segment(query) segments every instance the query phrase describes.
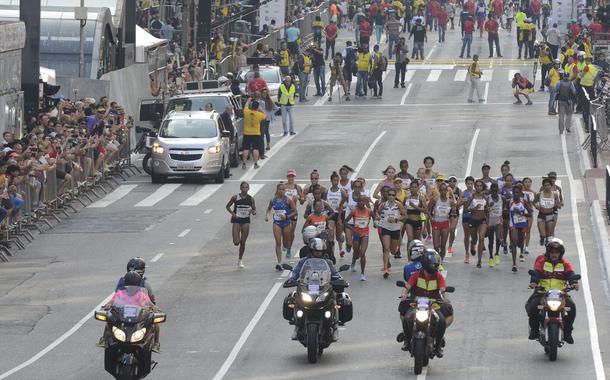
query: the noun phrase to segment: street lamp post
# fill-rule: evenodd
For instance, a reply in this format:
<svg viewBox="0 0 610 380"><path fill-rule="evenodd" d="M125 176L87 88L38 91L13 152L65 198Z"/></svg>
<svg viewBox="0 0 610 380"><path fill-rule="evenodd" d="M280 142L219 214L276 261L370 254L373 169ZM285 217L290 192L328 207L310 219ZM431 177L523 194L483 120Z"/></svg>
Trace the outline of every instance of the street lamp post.
<svg viewBox="0 0 610 380"><path fill-rule="evenodd" d="M80 39L80 43L79 50L80 48L79 63L79 77L84 77L85 75L84 43L85 41L84 32L84 27L86 26L87 18L87 9L84 5L84 0L80 0L80 7L76 7L74 10L75 19L79 20L80 24L79 35Z"/></svg>

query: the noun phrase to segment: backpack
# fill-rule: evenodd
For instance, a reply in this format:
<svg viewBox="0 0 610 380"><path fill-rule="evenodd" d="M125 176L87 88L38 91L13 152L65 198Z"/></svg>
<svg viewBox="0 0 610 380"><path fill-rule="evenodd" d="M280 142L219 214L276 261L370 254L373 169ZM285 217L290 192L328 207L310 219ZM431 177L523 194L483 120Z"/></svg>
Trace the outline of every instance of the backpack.
<svg viewBox="0 0 610 380"><path fill-rule="evenodd" d="M562 101L571 102L573 99L573 95L571 91L570 92L571 84L572 83L565 81L561 81L560 84L559 89L557 93L557 100Z"/></svg>
<svg viewBox="0 0 610 380"><path fill-rule="evenodd" d="M383 72L387 71L388 63L388 61L386 57L382 55L379 64L379 69Z"/></svg>

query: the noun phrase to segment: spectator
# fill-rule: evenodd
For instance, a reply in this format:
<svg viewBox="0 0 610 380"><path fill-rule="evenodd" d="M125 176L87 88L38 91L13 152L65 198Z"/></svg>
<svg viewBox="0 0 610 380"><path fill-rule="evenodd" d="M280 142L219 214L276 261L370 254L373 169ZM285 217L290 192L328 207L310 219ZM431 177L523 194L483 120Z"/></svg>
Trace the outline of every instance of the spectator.
<svg viewBox="0 0 610 380"><path fill-rule="evenodd" d="M173 39L174 27L169 20L161 27L160 32L162 38L166 39L171 42Z"/></svg>
<svg viewBox="0 0 610 380"><path fill-rule="evenodd" d="M547 42L551 51L552 60L558 58L558 54L559 48L561 44L561 38L559 30L557 29L557 25L558 24L554 23L551 28L547 30Z"/></svg>
<svg viewBox="0 0 610 380"><path fill-rule="evenodd" d="M534 86L527 78L523 76L519 73L516 73L512 81L513 95L517 99L513 104L523 104L519 96L519 95L523 95L527 100L526 105L531 105L533 104L529 96L533 92Z"/></svg>
<svg viewBox="0 0 610 380"><path fill-rule="evenodd" d="M312 23L313 42L318 44L321 45L322 43L322 32L324 29L324 24L321 19L322 18L318 15L317 15Z"/></svg>
<svg viewBox="0 0 610 380"><path fill-rule="evenodd" d="M284 81L280 84L279 91L279 102L281 110L282 117L283 135L286 136L289 132L291 136L296 134L294 126L293 107L295 103L294 96L295 96L296 88L292 82L292 78L289 76L285 76Z"/></svg>
<svg viewBox="0 0 610 380"><path fill-rule="evenodd" d="M323 53L319 45L313 44L310 49L312 56L312 62L314 75L314 79L316 87L316 92L315 96L324 96L326 88L325 79L325 63Z"/></svg>
<svg viewBox="0 0 610 380"><path fill-rule="evenodd" d="M409 63L408 53L408 49L405 38L401 37L395 48L396 59L395 62L395 71L394 88L397 88L399 83L399 77L400 79L400 84L402 88L405 88L405 77L407 68L407 64Z"/></svg>
<svg viewBox="0 0 610 380"><path fill-rule="evenodd" d="M499 28L499 25L494 14L490 13L487 21L485 22L484 27L488 34L489 54L489 58L493 58L493 51L494 43L496 50L496 54L498 58L502 57L500 50L499 41L499 36L498 32Z"/></svg>
<svg viewBox="0 0 610 380"><path fill-rule="evenodd" d="M400 36L401 28L401 23L394 15L390 15L389 19L385 26L386 27L386 31L388 35L388 51L389 59L392 59L392 54L394 50L394 44L398 44Z"/></svg>
<svg viewBox="0 0 610 380"><path fill-rule="evenodd" d="M413 49L411 57L416 59L419 57L422 61L424 58L424 42L427 42L427 38L426 29L422 24L421 19L417 19L415 26L411 30L409 37L410 40L413 35Z"/></svg>
<svg viewBox="0 0 610 380"><path fill-rule="evenodd" d="M299 102L307 102L308 100L306 97L309 83L309 79L312 67L311 53L310 49L306 49L303 53L299 55L297 65L298 69L299 85Z"/></svg>
<svg viewBox="0 0 610 380"><path fill-rule="evenodd" d="M257 92L261 92L263 89L268 88L267 83L264 79L260 77L260 73L257 68L257 70L253 72L253 79L248 82L248 93L251 94Z"/></svg>
<svg viewBox="0 0 610 380"><path fill-rule="evenodd" d="M291 55L294 56L298 55L299 51L300 29L294 24L286 29L285 33L288 49Z"/></svg>
<svg viewBox="0 0 610 380"><path fill-rule="evenodd" d="M366 45L368 46L370 39L370 38L372 31L372 26L368 19L363 17L360 22L358 27L359 31L359 37L360 45Z"/></svg>
<svg viewBox="0 0 610 380"><path fill-rule="evenodd" d="M331 51L331 57L335 57L335 44L338 33L338 29L335 21L331 21L326 27L324 31L326 40L325 55L325 60L328 60L329 50Z"/></svg>

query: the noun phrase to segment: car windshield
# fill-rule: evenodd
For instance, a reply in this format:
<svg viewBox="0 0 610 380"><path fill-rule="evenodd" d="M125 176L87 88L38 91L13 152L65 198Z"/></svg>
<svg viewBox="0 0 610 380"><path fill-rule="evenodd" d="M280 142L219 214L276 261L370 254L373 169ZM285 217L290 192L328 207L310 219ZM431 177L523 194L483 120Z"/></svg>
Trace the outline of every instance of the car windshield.
<svg viewBox="0 0 610 380"><path fill-rule="evenodd" d="M278 70L271 70L267 69L269 70L259 70L261 78L265 80L268 84L279 84L281 81ZM245 71L241 73L240 78L240 82L245 83L247 77L251 77L252 76L251 71L245 72Z"/></svg>
<svg viewBox="0 0 610 380"><path fill-rule="evenodd" d="M215 121L210 119L198 119L188 118L186 119L173 119L165 120L162 125L159 134L160 137L165 138L212 138L217 136L218 130Z"/></svg>
<svg viewBox="0 0 610 380"><path fill-rule="evenodd" d="M316 285L321 287L329 283L331 279L331 270L326 260L322 259L314 258L309 258L304 264L300 272L299 281L303 284L312 285Z"/></svg>
<svg viewBox="0 0 610 380"><path fill-rule="evenodd" d="M225 108L229 103L228 97L222 96L214 96L200 96L189 98L171 99L168 104L167 108L167 112L174 111L205 111L205 104L211 103L213 110L219 113L224 112Z"/></svg>

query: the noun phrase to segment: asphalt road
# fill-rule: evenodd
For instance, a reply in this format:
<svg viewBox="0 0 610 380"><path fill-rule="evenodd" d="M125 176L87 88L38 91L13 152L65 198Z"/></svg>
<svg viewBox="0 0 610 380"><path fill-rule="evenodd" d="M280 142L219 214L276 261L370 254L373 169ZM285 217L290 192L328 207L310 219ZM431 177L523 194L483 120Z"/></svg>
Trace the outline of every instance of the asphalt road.
<svg viewBox="0 0 610 380"><path fill-rule="evenodd" d="M311 379L326 376L341 379L414 378L411 360L394 340L400 328L397 310L396 270L387 281L381 277L381 251L378 239L370 239L368 281L360 282L354 273L345 274L354 304L354 319L340 333L340 341L329 348L315 366L307 363L305 348L289 339L292 329L281 316L284 278L274 271L275 260L271 227L260 213L253 220L243 271L237 268L237 251L231 244L229 217L223 208L230 196L237 193L240 180L247 179L255 189L259 211L264 208L289 167L296 169L300 184L306 183L310 170L318 169L325 180L344 163L357 168L370 187L382 177L381 171L388 165L408 158L413 173L427 154L436 158L435 168L446 174L479 176L482 162L489 162L495 175L501 163L508 158L516 177L532 176L536 187L548 171L557 170L567 199L555 234L566 241L568 257L582 274L585 261L588 275L581 291L573 294L578 310L574 336L577 343L560 349L558 362L549 363L538 343L528 341L524 304L529 295L527 270L540 250L533 235L530 256L513 275L508 257L503 256L501 265L493 269L462 264L463 246L456 242L454 257L447 260L448 283L457 289L452 297L456 321L446 333L445 358L433 360L421 379L536 379L604 379L610 373L609 298L597 247L592 235L589 208L582 191L576 135L568 133L563 146L554 117L545 115L547 94L535 93L531 107L513 105L508 76L516 70L531 74L531 63L497 62L482 68L489 73L485 104L466 104L468 85L458 77L465 66L437 66L459 55L459 31L448 31L446 44L427 44L428 66L410 65L414 72L407 89L392 89L393 71L388 72L383 100L319 101L296 107L298 135L281 138L281 124L275 121L272 155L257 172L234 169L232 179L222 185L173 182L154 186L146 176L134 176L121 185L125 195L100 207L89 207L51 231L39 237L13 261L0 267L0 379L109 379L103 368L103 350L94 346L104 326L91 318L91 310L109 295L129 258L140 255L148 260L147 276L154 287L160 307L169 314L167 323L162 326L162 354L153 356L159 362L150 379ZM503 55L509 58L515 56L514 36L501 36ZM475 37L472 52L487 56L487 40ZM194 195L200 202L182 203ZM396 269L406 261L393 259Z"/></svg>

